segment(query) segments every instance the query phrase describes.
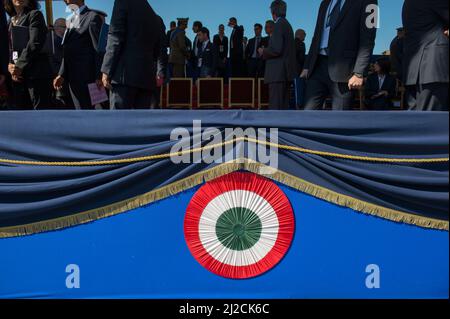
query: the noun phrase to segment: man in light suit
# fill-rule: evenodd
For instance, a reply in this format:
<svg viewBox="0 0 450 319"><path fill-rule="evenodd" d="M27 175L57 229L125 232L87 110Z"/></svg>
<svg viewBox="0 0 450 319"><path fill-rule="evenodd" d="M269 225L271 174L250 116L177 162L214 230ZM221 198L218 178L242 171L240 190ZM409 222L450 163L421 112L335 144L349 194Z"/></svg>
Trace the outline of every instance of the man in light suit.
<svg viewBox="0 0 450 319"><path fill-rule="evenodd" d="M320 7L316 27L309 54L306 60L302 77L308 79L305 97L305 110L321 109L328 95L332 96L333 110L342 110L349 109L354 99L354 92L360 89L363 85L365 73L369 65L375 44L377 21L376 17L378 0L323 0Z"/></svg>
<svg viewBox="0 0 450 319"><path fill-rule="evenodd" d="M61 90L65 83L68 85L71 97L74 105L76 109L92 109L92 105L88 85L95 82L101 87L101 74L100 69L102 56L98 49L99 38L103 24L103 18L97 11L89 9L85 4L84 0L65 0L66 4L70 7L73 12L72 21L65 33L62 43L63 47L63 58L59 72L53 83L56 90Z"/></svg>
<svg viewBox="0 0 450 319"><path fill-rule="evenodd" d="M114 6L108 38L108 44L102 68L103 78L103 84L111 90L111 109L150 108L152 95L156 86L156 63L164 43L161 43L163 29L160 24L160 20L150 5L146 0L116 0Z"/></svg>
<svg viewBox="0 0 450 319"><path fill-rule="evenodd" d="M294 34L292 27L286 18L287 8L286 2L279 0L274 0L271 5L271 10L273 18L275 22L275 26L273 34L270 39L268 47L259 49L260 55L266 60L265 79L265 83L269 85L269 108L273 110L289 108L290 87L296 76L296 58Z"/></svg>
<svg viewBox="0 0 450 319"><path fill-rule="evenodd" d="M407 86L407 99L410 110L425 111L449 111L449 93L448 89L449 79L449 39L448 35L449 23L449 2L446 0L406 0L403 9L403 22L406 32L404 40L403 69L404 84Z"/></svg>

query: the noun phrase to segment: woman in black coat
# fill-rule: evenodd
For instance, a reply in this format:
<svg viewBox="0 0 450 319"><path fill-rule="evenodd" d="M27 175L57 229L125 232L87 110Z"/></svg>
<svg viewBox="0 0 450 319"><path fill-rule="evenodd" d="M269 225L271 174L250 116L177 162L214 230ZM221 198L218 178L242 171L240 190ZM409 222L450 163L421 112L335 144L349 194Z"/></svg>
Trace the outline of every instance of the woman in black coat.
<svg viewBox="0 0 450 319"><path fill-rule="evenodd" d="M4 0L5 9L11 18L9 25L10 51L10 62L8 69L13 81L13 103L16 109L42 109L51 108L52 94L52 72L49 57L43 50L46 42L48 31L44 16L40 10L37 0ZM12 30L13 26L23 27L28 28L29 34L29 40L25 48L19 51L15 51L12 45Z"/></svg>

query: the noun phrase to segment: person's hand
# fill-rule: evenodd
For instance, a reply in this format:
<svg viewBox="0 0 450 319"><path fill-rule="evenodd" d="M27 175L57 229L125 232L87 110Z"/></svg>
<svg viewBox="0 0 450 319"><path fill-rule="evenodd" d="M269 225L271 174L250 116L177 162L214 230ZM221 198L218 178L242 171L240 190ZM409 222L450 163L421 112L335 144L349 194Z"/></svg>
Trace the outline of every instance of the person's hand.
<svg viewBox="0 0 450 319"><path fill-rule="evenodd" d="M103 74L102 76L102 80L103 86L109 90L111 90L112 86L111 85L111 81L110 77L106 74Z"/></svg>
<svg viewBox="0 0 450 319"><path fill-rule="evenodd" d="M258 54L261 56L265 55L264 54L264 48L259 48L258 50Z"/></svg>
<svg viewBox="0 0 450 319"><path fill-rule="evenodd" d="M383 95L387 97L389 94L389 92L384 90L382 91L380 91L379 94L380 96L384 96Z"/></svg>
<svg viewBox="0 0 450 319"><path fill-rule="evenodd" d="M21 82L23 81L23 77L22 76L12 75L12 80L15 82Z"/></svg>
<svg viewBox="0 0 450 319"><path fill-rule="evenodd" d="M301 74L300 77L300 78L305 79L307 78L309 74L309 70L308 69L304 69Z"/></svg>
<svg viewBox="0 0 450 319"><path fill-rule="evenodd" d="M58 75L55 79L54 78L53 85L55 90L61 90L65 81L63 77Z"/></svg>
<svg viewBox="0 0 450 319"><path fill-rule="evenodd" d="M22 69L20 69L20 68L13 64L9 64L8 69L11 75L14 76L20 77L21 76L23 72L22 73Z"/></svg>
<svg viewBox="0 0 450 319"><path fill-rule="evenodd" d="M353 75L349 81L348 84L348 88L351 90L357 90L361 89L364 83L364 79L355 75Z"/></svg>
<svg viewBox="0 0 450 319"><path fill-rule="evenodd" d="M96 86L97 84L98 89L100 89L104 87L103 84L102 80L101 79L97 79L96 82Z"/></svg>
<svg viewBox="0 0 450 319"><path fill-rule="evenodd" d="M448 37L449 37L449 29L445 30L444 31L444 35Z"/></svg>
<svg viewBox="0 0 450 319"><path fill-rule="evenodd" d="M9 65L8 63L8 71L12 76L13 72L15 65L10 63Z"/></svg>

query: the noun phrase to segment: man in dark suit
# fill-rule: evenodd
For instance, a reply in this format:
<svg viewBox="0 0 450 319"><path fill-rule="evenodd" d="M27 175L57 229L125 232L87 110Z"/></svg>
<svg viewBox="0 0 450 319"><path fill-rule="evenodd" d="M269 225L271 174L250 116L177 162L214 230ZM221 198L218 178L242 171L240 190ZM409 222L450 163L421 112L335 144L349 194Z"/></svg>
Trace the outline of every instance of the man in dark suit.
<svg viewBox="0 0 450 319"><path fill-rule="evenodd" d="M392 69L392 71L396 73L397 79L401 81L403 80L403 76L402 72L403 70L402 61L403 57L404 41L405 31L403 27L401 27L397 29L397 35L392 41L390 45L390 58Z"/></svg>
<svg viewBox="0 0 450 319"><path fill-rule="evenodd" d="M275 26L273 34L270 39L268 47L259 49L259 53L266 60L265 83L269 85L269 108L273 110L289 108L290 87L296 76L296 65L294 31L286 18L287 10L287 3L281 0L274 0L271 5L271 10L273 18L275 22Z"/></svg>
<svg viewBox="0 0 450 319"><path fill-rule="evenodd" d="M8 65L9 59L8 57L9 53L8 44L8 40L7 42L8 36L7 23L5 10L3 5L4 4L0 5L0 39L6 39L4 40L0 41L0 75L6 76L6 75L8 71Z"/></svg>
<svg viewBox="0 0 450 319"><path fill-rule="evenodd" d="M66 4L70 7L73 13L69 23L69 28L67 29L62 42L63 48L63 59L59 73L54 82L55 89L62 90L64 83L68 84L74 106L78 109L91 109L92 105L88 85L92 83L96 83L101 87L101 75L100 71L101 61L101 55L98 51L98 44L101 30L103 23L103 18L98 12L91 10L85 5L84 0L65 0Z"/></svg>
<svg viewBox="0 0 450 319"><path fill-rule="evenodd" d="M167 32L166 36L167 40L167 47L170 47L170 41L172 33L172 32L176 30L177 26L177 25L176 21L171 21L170 23L170 27L168 31Z"/></svg>
<svg viewBox="0 0 450 319"><path fill-rule="evenodd" d="M146 0L115 0L108 40L108 45L102 68L104 86L111 88L111 109L150 108L151 104L151 98L156 86L156 73L155 64L161 52L161 35L162 29L158 17L150 5Z"/></svg>
<svg viewBox="0 0 450 319"><path fill-rule="evenodd" d="M166 32L166 28L163 20L159 15L157 17L159 21L160 29L159 33L161 38L160 39L161 46L160 47L160 52L157 58L156 67L155 65L156 71L156 79L157 81L155 90L153 92L151 104L151 109L156 109L160 108L161 100L161 93L162 87L166 79L167 72L168 66L168 56L167 51L168 41Z"/></svg>
<svg viewBox="0 0 450 319"><path fill-rule="evenodd" d="M244 47L243 42L244 34L244 30L243 26L239 26L236 18L232 17L229 21L228 25L233 29L232 33L230 37L230 59L232 71L232 77L243 77L245 73L244 68L245 67L244 60Z"/></svg>
<svg viewBox="0 0 450 319"><path fill-rule="evenodd" d="M215 77L217 74L217 69L218 61L219 57L217 48L210 40L210 33L207 28L203 27L198 34L199 40L201 44L199 51L197 63L199 78L206 78Z"/></svg>
<svg viewBox="0 0 450 319"><path fill-rule="evenodd" d="M305 110L321 109L328 95L332 96L333 110L340 110L349 109L354 99L354 91L360 89L363 84L364 75L369 65L375 43L378 11L377 0L323 0L320 7L316 27L309 54L306 60L302 77L308 79L305 101Z"/></svg>
<svg viewBox="0 0 450 319"><path fill-rule="evenodd" d="M213 42L216 47L217 48L219 53L218 70L218 76L223 78L226 79L227 77L227 64L228 54L229 48L228 37L225 36L225 27L222 23L219 27L219 32L218 34L214 36Z"/></svg>
<svg viewBox="0 0 450 319"><path fill-rule="evenodd" d="M407 87L407 97L408 105L411 110L426 111L442 111L449 110L449 93L448 89L449 79L449 39L448 35L449 21L449 2L446 0L406 0L403 9L403 22L406 32L404 43L404 70L403 74L404 78L404 83Z"/></svg>
<svg viewBox="0 0 450 319"><path fill-rule="evenodd" d="M202 43L199 38L198 34L203 27L203 25L201 21L195 21L192 27L192 31L195 35L192 46L193 46L192 51L191 57L190 61L189 61L194 71L193 74L194 81L198 78L199 74L197 72L197 68L199 53Z"/></svg>
<svg viewBox="0 0 450 319"><path fill-rule="evenodd" d="M7 107L7 102L6 104L7 96L7 81L6 79L8 72L9 53L8 46L8 41L0 41L0 110ZM0 6L0 39L7 39L8 37L7 23L5 9L2 3Z"/></svg>
<svg viewBox="0 0 450 319"><path fill-rule="evenodd" d="M302 108L304 103L304 95L305 91L306 83L305 79L300 78L303 71L306 57L306 44L305 46L306 32L302 29L298 29L295 34L296 53L297 69L297 75L295 79L295 104L297 109Z"/></svg>
<svg viewBox="0 0 450 319"><path fill-rule="evenodd" d="M306 57L306 47L305 43L306 33L303 29L298 29L295 34L296 53L297 69L297 73L299 77L303 71L304 66Z"/></svg>
<svg viewBox="0 0 450 319"><path fill-rule="evenodd" d="M254 26L255 37L249 40L245 53L246 61L247 59L248 76L254 78L259 78L265 76L262 72L262 59L257 50L262 47L263 43L262 33L263 27L262 25L257 23Z"/></svg>

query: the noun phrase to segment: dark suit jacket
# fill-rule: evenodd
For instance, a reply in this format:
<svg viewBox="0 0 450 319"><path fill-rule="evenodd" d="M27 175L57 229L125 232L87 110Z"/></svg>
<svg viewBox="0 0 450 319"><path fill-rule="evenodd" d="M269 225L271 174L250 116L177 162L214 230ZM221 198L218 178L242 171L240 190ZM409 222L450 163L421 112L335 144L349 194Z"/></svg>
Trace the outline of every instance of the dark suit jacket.
<svg viewBox="0 0 450 319"><path fill-rule="evenodd" d="M376 28L368 28L366 25L366 20L369 15L366 11L367 6L371 4L377 4L378 0L346 0L341 12L340 16L336 24L330 33L329 46L329 74L333 82L344 83L348 81L354 73L364 74L370 62L375 44L376 32ZM320 44L325 23L325 20L331 0L323 0L320 7L314 35L311 46L305 65L305 69L309 69L309 76L314 72L320 52Z"/></svg>
<svg viewBox="0 0 450 319"><path fill-rule="evenodd" d="M404 40L403 38L395 37L390 46L390 59L392 67L392 71L396 73L397 74L397 78L401 81L403 80L403 70Z"/></svg>
<svg viewBox="0 0 450 319"><path fill-rule="evenodd" d="M252 58L255 49L256 41L256 37L250 39L246 48L245 55L246 59L248 59ZM264 44L263 37L261 37L257 49L261 48L263 45ZM258 54L257 52L257 58L260 58Z"/></svg>
<svg viewBox="0 0 450 319"><path fill-rule="evenodd" d="M160 53L157 59L156 72L156 74L160 77L166 78L167 69L168 65L168 58L167 47L168 41L166 33L166 28L163 20L159 15L158 18L160 26L160 42L161 44L160 49Z"/></svg>
<svg viewBox="0 0 450 319"><path fill-rule="evenodd" d="M243 39L244 35L244 28L241 26L235 26L232 33L230 37L230 55L231 59L243 59L244 53Z"/></svg>
<svg viewBox="0 0 450 319"><path fill-rule="evenodd" d="M155 72L155 63L161 51L161 28L159 20L156 14L150 5L146 0L116 0L114 6L108 40L108 45L102 68L102 72L109 75L112 79L112 83L124 85L131 87L152 90L156 87Z"/></svg>
<svg viewBox="0 0 450 319"><path fill-rule="evenodd" d="M86 85L100 78L100 69L102 54L98 52L99 46L99 39L103 23L103 21L100 14L86 7L80 14L80 26L67 31L64 37L63 44L63 59L59 73L64 78L72 85Z"/></svg>
<svg viewBox="0 0 450 319"><path fill-rule="evenodd" d="M392 75L387 75L380 91L379 84L380 84L378 74L375 73L369 76L365 85L365 90L366 102L368 106L380 109L392 107L392 100L395 96L396 88L396 80ZM379 97L375 99L370 99L375 95L381 91L386 91L390 94L386 97Z"/></svg>
<svg viewBox="0 0 450 319"><path fill-rule="evenodd" d="M200 50L198 58L203 60L202 61L202 70L201 74L204 76L208 76L215 77L217 72L218 62L219 59L218 52L216 45L211 42L209 42L207 46L206 46L204 50Z"/></svg>
<svg viewBox="0 0 450 319"><path fill-rule="evenodd" d="M229 42L228 37L224 36L222 40L221 40L219 35L218 34L214 36L213 42L216 46L218 50L219 54L219 58L222 60L228 57L229 45L228 40ZM222 48L222 50L219 49Z"/></svg>
<svg viewBox="0 0 450 319"><path fill-rule="evenodd" d="M445 83L449 83L449 39L444 34L444 29L448 29L449 25L449 4L447 0L406 0L403 9L403 23L406 30L406 35L404 41L404 81L405 85L410 85L436 83L440 82Z"/></svg>
<svg viewBox="0 0 450 319"><path fill-rule="evenodd" d="M42 50L46 42L48 31L44 17L41 11L37 10L33 10L23 15L17 23L18 26L29 27L30 39L26 48L19 53L19 58L15 65L23 70L23 77L27 79L49 79L53 77L49 56L47 53L43 53Z"/></svg>
<svg viewBox="0 0 450 319"><path fill-rule="evenodd" d="M305 61L306 57L306 46L304 42L299 39L296 38L295 40L296 48L296 53L297 69L297 73L299 77L304 68Z"/></svg>
<svg viewBox="0 0 450 319"><path fill-rule="evenodd" d="M266 60L265 79L265 83L268 84L278 82L286 82L293 81L296 76L296 58L294 33L291 24L284 18L280 18L275 24L274 32L270 39L268 47L264 49L263 59Z"/></svg>
<svg viewBox="0 0 450 319"><path fill-rule="evenodd" d="M8 36L7 22L4 7L3 5L0 5L0 39L2 39L0 42L0 74L4 74L3 75L7 74L7 67L9 60Z"/></svg>

